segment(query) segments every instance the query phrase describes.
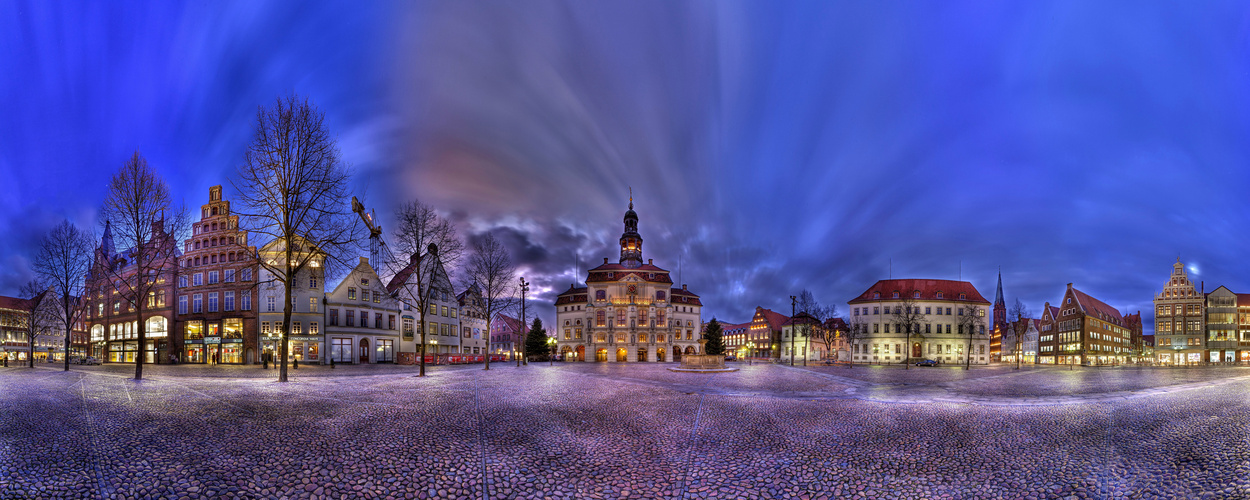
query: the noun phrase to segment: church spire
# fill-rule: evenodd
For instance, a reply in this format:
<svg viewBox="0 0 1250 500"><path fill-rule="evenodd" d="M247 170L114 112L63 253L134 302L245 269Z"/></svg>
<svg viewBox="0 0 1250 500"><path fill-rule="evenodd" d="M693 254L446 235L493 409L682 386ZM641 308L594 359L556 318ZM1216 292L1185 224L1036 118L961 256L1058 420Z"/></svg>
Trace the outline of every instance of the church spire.
<svg viewBox="0 0 1250 500"><path fill-rule="evenodd" d="M116 252L111 229L111 221L106 219L106 226L102 238L100 248L102 252L105 256L113 256Z"/></svg>
<svg viewBox="0 0 1250 500"><path fill-rule="evenodd" d="M999 269L998 278L996 296L995 301L995 305L1001 304L1005 304L1003 295L1003 291L1001 273L1001 268Z"/></svg>

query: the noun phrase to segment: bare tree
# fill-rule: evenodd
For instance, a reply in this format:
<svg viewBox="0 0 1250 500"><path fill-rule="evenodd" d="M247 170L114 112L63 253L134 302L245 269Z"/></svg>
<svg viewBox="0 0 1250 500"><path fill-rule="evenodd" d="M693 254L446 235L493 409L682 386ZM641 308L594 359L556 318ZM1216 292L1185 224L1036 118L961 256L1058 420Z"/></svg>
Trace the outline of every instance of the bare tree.
<svg viewBox="0 0 1250 500"><path fill-rule="evenodd" d="M147 338L145 312L149 307L155 307L156 291L175 281L178 270L176 240L186 231L189 219L184 207L174 208L168 185L137 151L112 177L101 213L106 227L106 238L114 239L127 249L119 254L105 256L108 261L97 267L98 277L109 281L120 297L135 314L139 350L135 359L135 380L141 379L147 351ZM167 220L166 213L170 213L174 216Z"/></svg>
<svg viewBox="0 0 1250 500"><path fill-rule="evenodd" d="M985 319L983 315L984 309L973 306L964 306L960 308L960 315L957 317L956 322L962 332L968 336L965 364L965 370L969 369L972 356L972 342L974 334L984 336Z"/></svg>
<svg viewBox="0 0 1250 500"><path fill-rule="evenodd" d="M27 361L30 368L34 368L34 354L36 342L40 337L45 336L51 332L55 319L45 301L48 289L43 283L37 280L30 280L19 289L20 299L19 303L21 310L25 317L24 326L28 349Z"/></svg>
<svg viewBox="0 0 1250 500"><path fill-rule="evenodd" d="M74 325L82 319L84 308L80 306L84 294L86 277L91 270L93 258L93 239L66 219L46 234L41 242L40 249L35 261L34 268L40 279L49 285L56 300L56 318L64 328L64 370L68 372L71 344L71 335Z"/></svg>
<svg viewBox="0 0 1250 500"><path fill-rule="evenodd" d="M852 346L852 357L847 368L853 368L854 364L854 357L855 341L868 336L868 323L866 315L857 315L853 314L848 318L843 318L848 324L848 329L846 333L847 344Z"/></svg>
<svg viewBox="0 0 1250 500"><path fill-rule="evenodd" d="M1029 317L1030 313L1026 305L1017 297L1008 312L1010 321L1015 325L1015 347L1016 369L1019 370L1021 365L1023 337L1028 325Z"/></svg>
<svg viewBox="0 0 1250 500"><path fill-rule="evenodd" d="M824 342L828 353L836 340L836 332L829 332L825 327L826 322L837 315L837 305L823 306L817 301L809 290L804 289L797 297L796 307L797 311L796 316L806 315L810 319L803 322L802 327L805 337L805 351L810 352L811 339L815 336ZM804 355L804 365L806 366L808 356Z"/></svg>
<svg viewBox="0 0 1250 500"><path fill-rule="evenodd" d="M825 352L824 363L840 361L837 355L838 347L846 342L849 336L848 330L849 326L846 322L846 318L836 318L836 306L822 308L824 313L817 317L823 317L820 328L816 332L816 337L823 345ZM835 311L832 315L829 311Z"/></svg>
<svg viewBox="0 0 1250 500"><path fill-rule="evenodd" d="M925 323L926 317L912 296L901 294L899 305L894 306L892 317L896 329L901 329L906 335L905 353L903 360L905 368L909 369L911 364L912 348L912 335L920 333L921 325Z"/></svg>
<svg viewBox="0 0 1250 500"><path fill-rule="evenodd" d="M486 318L486 331L489 336L495 315L512 308L516 292L516 269L507 251L490 233L473 244L473 251L468 260L463 279L470 284L469 287L476 286L480 293L482 301L479 308ZM489 370L490 362L489 342L488 342L485 370Z"/></svg>
<svg viewBox="0 0 1250 500"><path fill-rule="evenodd" d="M399 227L397 234L397 245L400 251L411 256L406 268L398 271L388 288L403 301L417 309L420 317L421 340L416 353L419 359L419 376L425 376L425 351L428 344L427 312L432 301L440 297L452 295L451 278L446 269L455 269L464 255L464 244L458 237L455 225L429 206L415 199L400 207L396 214Z"/></svg>
<svg viewBox="0 0 1250 500"><path fill-rule="evenodd" d="M327 277L345 272L352 267L345 259L358 253L363 237L362 223L351 211L349 188L350 170L342 161L336 142L327 129L324 114L306 99L291 95L276 100L272 107L258 107L253 138L247 149L234 186L239 193L238 199L245 211L238 213L250 230L270 238L269 251L275 255L260 259L260 266L265 272L264 282L278 284L284 289L283 317L279 355L280 361L279 382L288 381L287 363L293 287L299 278L320 272Z"/></svg>

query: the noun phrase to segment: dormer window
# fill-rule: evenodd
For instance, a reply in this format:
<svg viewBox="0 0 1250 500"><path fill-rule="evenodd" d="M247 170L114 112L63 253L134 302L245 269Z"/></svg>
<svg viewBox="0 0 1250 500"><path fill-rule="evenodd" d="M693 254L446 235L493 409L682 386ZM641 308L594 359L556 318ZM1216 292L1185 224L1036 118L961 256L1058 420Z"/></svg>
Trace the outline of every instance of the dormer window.
<svg viewBox="0 0 1250 500"><path fill-rule="evenodd" d="M899 298L899 293L898 291L894 291L892 294L892 298Z"/></svg>
<svg viewBox="0 0 1250 500"><path fill-rule="evenodd" d="M959 296L959 300L966 300L966 294L962 293Z"/></svg>
<svg viewBox="0 0 1250 500"><path fill-rule="evenodd" d="M607 278L610 279L614 279L614 272L608 272L607 274Z"/></svg>
<svg viewBox="0 0 1250 500"><path fill-rule="evenodd" d="M921 297L921 292L917 290L918 291L914 291L913 296L913 298L918 299Z"/></svg>
<svg viewBox="0 0 1250 500"><path fill-rule="evenodd" d="M875 299L879 299L881 295L880 292L874 292L873 294L873 298Z"/></svg>
<svg viewBox="0 0 1250 500"><path fill-rule="evenodd" d="M939 299L943 299L944 297L944 296L943 292L940 291L936 293L936 298Z"/></svg>

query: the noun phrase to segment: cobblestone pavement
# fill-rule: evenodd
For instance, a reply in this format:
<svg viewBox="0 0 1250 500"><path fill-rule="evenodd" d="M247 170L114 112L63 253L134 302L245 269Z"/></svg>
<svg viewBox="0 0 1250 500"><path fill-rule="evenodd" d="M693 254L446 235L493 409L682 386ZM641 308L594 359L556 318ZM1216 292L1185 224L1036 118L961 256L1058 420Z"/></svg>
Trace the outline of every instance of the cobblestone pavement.
<svg viewBox="0 0 1250 500"><path fill-rule="evenodd" d="M52 369L0 368L0 498L796 498L1250 498L1250 370L1231 368L1191 369L1031 369L917 370L822 367L742 366L740 372L709 375L669 372L663 364L545 366L435 367L422 379L409 367L358 367L292 372L292 383L277 384L258 367L162 367L136 383L123 367L77 367L68 373Z"/></svg>

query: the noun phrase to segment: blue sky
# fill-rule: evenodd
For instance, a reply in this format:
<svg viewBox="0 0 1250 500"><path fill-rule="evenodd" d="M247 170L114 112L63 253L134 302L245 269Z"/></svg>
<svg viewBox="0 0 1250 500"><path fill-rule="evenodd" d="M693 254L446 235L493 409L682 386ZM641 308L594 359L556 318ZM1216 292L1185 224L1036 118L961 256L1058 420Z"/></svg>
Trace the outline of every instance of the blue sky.
<svg viewBox="0 0 1250 500"><path fill-rule="evenodd" d="M989 297L1000 265L1008 300L1021 299L1035 312L1061 296L1068 282L1123 311L1142 311L1150 331L1151 303L1178 256L1199 271L1195 279L1250 291L1240 258L1247 245L1250 109L1250 7L1238 2L1167 3L1163 2L445 2L6 2L0 9L0 203L0 294L14 294L26 278L38 236L64 217L94 229L107 178L137 148L189 206L203 204L209 186L228 183L242 156L256 108L290 91L307 96L322 108L346 158L357 171L354 189L383 215L414 196L445 210L469 237L493 230L508 243L543 301L572 283L574 263L614 259L629 187L633 187L646 258L675 271L706 302L705 316L745 322L756 305L787 311L788 296L806 288L838 306L887 276L968 279Z"/></svg>

